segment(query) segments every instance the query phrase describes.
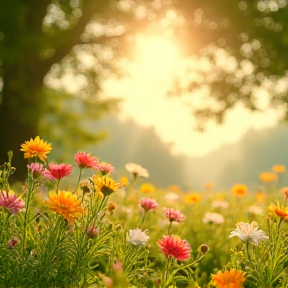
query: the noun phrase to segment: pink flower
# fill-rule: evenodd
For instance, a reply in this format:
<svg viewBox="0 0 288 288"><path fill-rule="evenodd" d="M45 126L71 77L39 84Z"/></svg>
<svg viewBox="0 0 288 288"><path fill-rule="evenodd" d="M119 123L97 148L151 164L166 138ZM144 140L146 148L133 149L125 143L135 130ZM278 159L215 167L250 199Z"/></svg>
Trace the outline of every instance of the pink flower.
<svg viewBox="0 0 288 288"><path fill-rule="evenodd" d="M0 190L0 207L2 207L6 208L12 212L13 214L17 214L17 213L22 211L23 210L25 206L25 202L12 191L4 191Z"/></svg>
<svg viewBox="0 0 288 288"><path fill-rule="evenodd" d="M174 222L172 221L178 222L182 222L185 218L184 214L183 214L177 210L176 210L172 208L163 208L163 211L166 217L169 218L170 222Z"/></svg>
<svg viewBox="0 0 288 288"><path fill-rule="evenodd" d="M145 211L146 212L150 211L151 210L156 209L158 207L158 203L153 199L147 198L141 198L139 201L141 206Z"/></svg>
<svg viewBox="0 0 288 288"><path fill-rule="evenodd" d="M37 163L32 163L29 165L27 165L28 169L30 172L31 173L32 173L35 178L40 177L38 176L42 175L43 169L43 164Z"/></svg>
<svg viewBox="0 0 288 288"><path fill-rule="evenodd" d="M51 180L60 179L69 175L72 171L72 166L69 164L62 163L60 164L49 163L48 167L49 168L44 170L43 175L44 176Z"/></svg>
<svg viewBox="0 0 288 288"><path fill-rule="evenodd" d="M97 169L98 161L98 159L96 157L92 156L88 153L84 152L77 152L75 156L75 160L80 168L93 168Z"/></svg>
<svg viewBox="0 0 288 288"><path fill-rule="evenodd" d="M178 236L172 235L167 235L169 236L164 235L162 238L157 241L157 244L161 251L167 256L171 256L175 258L180 261L182 261L186 260L190 258L191 248L189 243L185 240L180 239Z"/></svg>
<svg viewBox="0 0 288 288"><path fill-rule="evenodd" d="M103 174L101 175L107 175L105 174L111 173L115 171L115 168L112 166L113 165L106 162L98 162L97 167L95 169L100 172Z"/></svg>

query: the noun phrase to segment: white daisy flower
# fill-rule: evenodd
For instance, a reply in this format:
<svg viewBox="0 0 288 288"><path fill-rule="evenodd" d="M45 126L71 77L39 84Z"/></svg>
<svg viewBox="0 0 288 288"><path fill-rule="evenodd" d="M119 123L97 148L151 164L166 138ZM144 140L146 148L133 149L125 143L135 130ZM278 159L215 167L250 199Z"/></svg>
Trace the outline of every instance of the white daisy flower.
<svg viewBox="0 0 288 288"><path fill-rule="evenodd" d="M251 224L243 222L238 222L236 225L237 228L230 233L229 238L236 236L244 242L247 243L251 243L258 246L259 244L259 240L265 241L269 239L269 236L266 236L264 231L262 230L258 230L258 223L252 220Z"/></svg>
<svg viewBox="0 0 288 288"><path fill-rule="evenodd" d="M222 215L218 213L212 213L209 212L205 213L203 220L204 223L209 223L220 224L224 222L224 218L223 215Z"/></svg>
<svg viewBox="0 0 288 288"><path fill-rule="evenodd" d="M227 201L219 200L214 200L212 203L212 207L215 208L221 208L225 209L229 207L229 203Z"/></svg>
<svg viewBox="0 0 288 288"><path fill-rule="evenodd" d="M261 215L259 216L263 215L263 209L260 207L256 205L253 205L248 208L248 213L256 215Z"/></svg>
<svg viewBox="0 0 288 288"><path fill-rule="evenodd" d="M149 176L149 172L144 168L140 165L133 163L129 163L125 165L127 171L134 174L136 176L142 176L140 177L148 178Z"/></svg>
<svg viewBox="0 0 288 288"><path fill-rule="evenodd" d="M130 229L129 232L128 240L131 244L136 245L145 245L147 241L148 241L150 237L147 234L147 230L141 231L141 229L137 228L135 229Z"/></svg>

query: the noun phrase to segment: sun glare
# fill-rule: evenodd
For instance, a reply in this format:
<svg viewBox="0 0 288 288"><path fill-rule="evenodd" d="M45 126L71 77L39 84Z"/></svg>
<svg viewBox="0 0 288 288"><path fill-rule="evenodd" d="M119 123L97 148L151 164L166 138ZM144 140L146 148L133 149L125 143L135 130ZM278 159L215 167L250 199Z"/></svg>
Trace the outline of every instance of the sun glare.
<svg viewBox="0 0 288 288"><path fill-rule="evenodd" d="M148 72L154 76L158 77L162 77L166 75L171 72L174 66L177 59L177 53L175 45L170 41L162 37L156 36L148 38L142 41L145 42L141 45L142 59L143 63Z"/></svg>

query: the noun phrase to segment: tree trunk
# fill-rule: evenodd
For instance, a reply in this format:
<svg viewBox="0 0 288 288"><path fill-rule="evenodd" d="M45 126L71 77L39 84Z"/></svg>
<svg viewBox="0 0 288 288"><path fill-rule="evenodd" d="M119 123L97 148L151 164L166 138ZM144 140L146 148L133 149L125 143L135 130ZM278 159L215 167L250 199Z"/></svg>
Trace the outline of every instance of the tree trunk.
<svg viewBox="0 0 288 288"><path fill-rule="evenodd" d="M23 0L0 1L0 18L1 28L0 34L4 36L2 40L0 36L0 64L3 74L4 86L0 100L0 165L8 160L7 151L12 150L14 154L12 161L12 165L16 167L16 171L11 178L11 182L18 181L24 181L27 174L27 159L24 159L24 153L20 150L20 146L23 142L34 138L38 135L39 127L39 121L45 108L44 98L42 93L44 77L54 63L59 63L70 51L73 46L81 42L81 36L87 24L96 12L103 13L109 8L110 1L94 0L87 0L83 1L82 16L75 25L66 30L55 27L52 30L56 33L44 33L42 29L43 27L43 19L47 12L47 5L52 1L48 0ZM53 46L54 53L51 57L44 60L40 55L44 51Z"/></svg>
<svg viewBox="0 0 288 288"><path fill-rule="evenodd" d="M16 167L16 172L10 177L10 185L16 181L24 181L27 175L27 159L24 159L24 153L20 149L20 145L31 138L35 138L38 134L38 123L41 116L42 106L40 94L43 81L43 72L35 71L31 62L29 64L29 59L25 59L22 63L17 63L16 65L4 63L4 85L2 98L2 102L0 106L0 131L1 139L0 160L0 164L7 162L8 158L7 151L13 150L12 166Z"/></svg>

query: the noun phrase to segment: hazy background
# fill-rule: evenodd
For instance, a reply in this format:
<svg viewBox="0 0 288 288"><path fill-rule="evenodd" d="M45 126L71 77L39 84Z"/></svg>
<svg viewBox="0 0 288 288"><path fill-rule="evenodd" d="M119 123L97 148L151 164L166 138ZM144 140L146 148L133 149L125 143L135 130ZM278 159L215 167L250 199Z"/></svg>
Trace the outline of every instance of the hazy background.
<svg viewBox="0 0 288 288"><path fill-rule="evenodd" d="M148 128L142 127L138 125L132 120L118 121L116 118L110 117L93 124L93 129L97 131L102 129L109 132L108 138L97 145L87 147L88 151L99 157L102 161L106 161L112 163L116 169L115 177L120 177L124 175L128 175L125 169L125 164L129 162L137 163L147 168L150 173L150 177L147 181L163 187L175 184L185 190L203 191L206 182L213 182L215 185L215 189L230 189L233 184L241 182L248 185L253 189L258 189L261 185L259 178L259 174L264 171L272 171L272 166L276 164L282 164L288 167L288 155L287 151L288 143L288 130L287 126L282 125L257 131L252 129L248 130L239 141L231 144L225 144L202 156L173 155L171 152L171 145L165 143L156 135L155 131L152 127ZM279 186L288 186L288 175L286 172L281 176Z"/></svg>
<svg viewBox="0 0 288 288"><path fill-rule="evenodd" d="M117 171L115 177L120 177L125 174L125 163L134 162L147 168L151 175L149 181L160 186L175 184L187 189L201 190L207 181L213 182L216 189L229 189L236 181L258 188L260 172L271 171L272 165L279 164L287 166L287 128L288 112L288 27L285 22L288 17L288 0L253 1L205 0L198 1L182 0L73 0L69 1L55 0L29 1L13 0L13 5L8 1L0 1L0 164L7 161L7 151L12 150L14 154L12 164L18 168L11 177L13 181L25 181L27 174L27 162L20 150L20 144L38 135L54 146L48 160L73 163L76 150L85 150L114 165ZM278 185L286 185L286 171Z"/></svg>

